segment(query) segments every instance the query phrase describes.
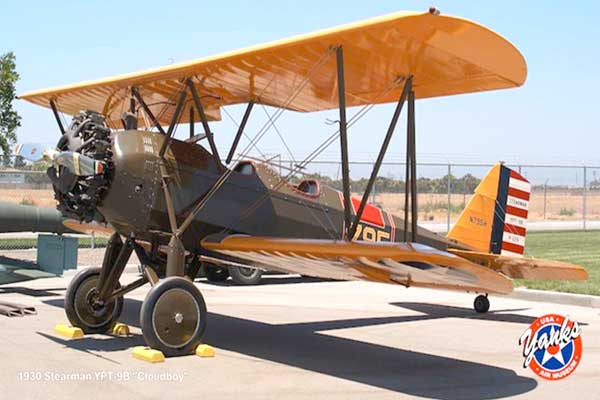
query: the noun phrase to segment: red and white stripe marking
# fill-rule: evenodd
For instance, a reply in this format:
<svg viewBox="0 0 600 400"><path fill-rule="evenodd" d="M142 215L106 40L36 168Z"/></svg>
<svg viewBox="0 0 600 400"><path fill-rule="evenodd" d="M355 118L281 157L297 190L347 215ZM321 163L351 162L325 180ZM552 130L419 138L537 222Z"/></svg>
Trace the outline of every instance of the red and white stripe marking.
<svg viewBox="0 0 600 400"><path fill-rule="evenodd" d="M395 238L396 228L395 224L394 217L391 213L386 211L387 216L390 224L391 230L391 236L390 240L391 242L395 242Z"/></svg>
<svg viewBox="0 0 600 400"><path fill-rule="evenodd" d="M524 253L526 230L526 223L528 212L531 189L531 185L526 179L516 172L511 170L510 175L507 202L505 213L505 221L501 254L511 256L522 256Z"/></svg>

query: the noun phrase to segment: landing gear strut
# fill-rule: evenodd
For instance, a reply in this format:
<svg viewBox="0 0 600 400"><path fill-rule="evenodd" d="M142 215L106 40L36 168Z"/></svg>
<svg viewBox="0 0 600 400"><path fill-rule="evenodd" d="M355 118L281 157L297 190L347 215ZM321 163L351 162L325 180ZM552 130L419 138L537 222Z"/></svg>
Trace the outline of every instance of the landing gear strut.
<svg viewBox="0 0 600 400"><path fill-rule="evenodd" d="M109 332L115 324L121 313L123 305L123 297L121 296L105 301L100 300L97 286L101 272L101 268L88 268L78 273L72 280L67 289L65 300L65 310L68 318L71 324L80 328L87 334Z"/></svg>
<svg viewBox="0 0 600 400"><path fill-rule="evenodd" d="M205 264L205 276L209 282L223 282L227 280L229 276L229 272L227 268L221 268L214 265L209 264Z"/></svg>
<svg viewBox="0 0 600 400"><path fill-rule="evenodd" d="M111 330L122 312L124 290L120 290L119 279L133 250L132 241L128 238L124 244L119 235L115 233L108 242L103 261L102 268L88 268L78 273L69 284L65 297L65 310L68 318L72 325L79 327L86 333L105 333Z"/></svg>
<svg viewBox="0 0 600 400"><path fill-rule="evenodd" d="M477 313L487 313L490 307L490 303L487 294L485 295L479 295L475 298L474 303L474 308Z"/></svg>

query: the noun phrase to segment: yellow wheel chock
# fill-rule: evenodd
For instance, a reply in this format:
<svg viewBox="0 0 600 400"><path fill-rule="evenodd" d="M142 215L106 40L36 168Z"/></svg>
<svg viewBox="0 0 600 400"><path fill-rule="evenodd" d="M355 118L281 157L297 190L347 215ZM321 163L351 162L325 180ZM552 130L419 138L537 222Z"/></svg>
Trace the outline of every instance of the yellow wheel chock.
<svg viewBox="0 0 600 400"><path fill-rule="evenodd" d="M133 357L146 362L155 363L164 362L165 358L163 353L161 351L157 350L144 346L135 346L132 353Z"/></svg>
<svg viewBox="0 0 600 400"><path fill-rule="evenodd" d="M130 330L128 325L122 323L118 323L112 328L112 333L117 336L130 336Z"/></svg>
<svg viewBox="0 0 600 400"><path fill-rule="evenodd" d="M196 355L200 357L206 357L206 358L215 356L215 351L213 347L209 345L205 344L202 344L198 345L195 351Z"/></svg>
<svg viewBox="0 0 600 400"><path fill-rule="evenodd" d="M84 334L81 328L75 327L70 326L65 324L59 324L55 325L55 333L59 334L60 335L69 339L76 339L81 338L85 335Z"/></svg>

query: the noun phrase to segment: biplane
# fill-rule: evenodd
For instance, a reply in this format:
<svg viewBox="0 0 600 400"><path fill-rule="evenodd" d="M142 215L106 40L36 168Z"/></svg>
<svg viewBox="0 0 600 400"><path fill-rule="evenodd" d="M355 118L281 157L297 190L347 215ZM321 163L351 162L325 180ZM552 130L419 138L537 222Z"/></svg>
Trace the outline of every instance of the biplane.
<svg viewBox="0 0 600 400"><path fill-rule="evenodd" d="M512 278L551 279L587 279L587 272L580 266L523 257L530 186L525 178L501 163L491 168L448 236L442 236L417 226L415 103L418 99L520 87L527 75L525 59L511 43L493 31L470 20L440 14L435 8L425 12L402 12L227 53L140 72L26 93L19 98L52 109L61 133L56 149L47 155L54 161L48 172L54 186L59 210L78 221L108 224L115 230L108 243L101 268L89 268L78 273L68 287L64 306L70 322L87 333L108 332L119 317L125 294L149 282L151 287L141 307L140 321L145 343L170 355L189 354L200 342L206 327L206 304L193 280L202 264L261 269L343 280L357 280L476 293L475 311L486 312L489 307L488 293L505 294L513 290ZM294 171L280 175L266 164L244 158L280 114L274 115L240 152L238 146L255 104L298 112L340 110L336 131L296 168L303 168L327 145L340 143L343 191L337 191L310 179L290 184ZM349 176L348 133L355 121L374 105L394 102L396 106L363 197L352 197ZM405 204L403 219L367 202L403 109L407 108ZM223 106L248 104L227 156L222 159L209 123L220 120ZM118 281L133 251L143 265L143 277L122 287ZM173 136L177 125L189 124L189 138L180 141ZM74 116L68 127L63 124L60 113ZM347 111L351 106L358 111L348 119ZM195 133L196 122L202 125L203 132Z"/></svg>

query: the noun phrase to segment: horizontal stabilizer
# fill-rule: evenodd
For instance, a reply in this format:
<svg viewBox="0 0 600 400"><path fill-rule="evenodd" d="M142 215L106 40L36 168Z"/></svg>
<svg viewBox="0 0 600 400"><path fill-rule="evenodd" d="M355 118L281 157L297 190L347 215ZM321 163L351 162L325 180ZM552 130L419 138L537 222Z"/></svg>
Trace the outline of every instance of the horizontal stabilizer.
<svg viewBox="0 0 600 400"><path fill-rule="evenodd" d="M451 249L450 252L464 258L477 263L489 266L494 270L502 273L510 278L519 279L546 280L588 280L588 272L581 266L558 261L540 259L525 257L513 257L479 252Z"/></svg>

